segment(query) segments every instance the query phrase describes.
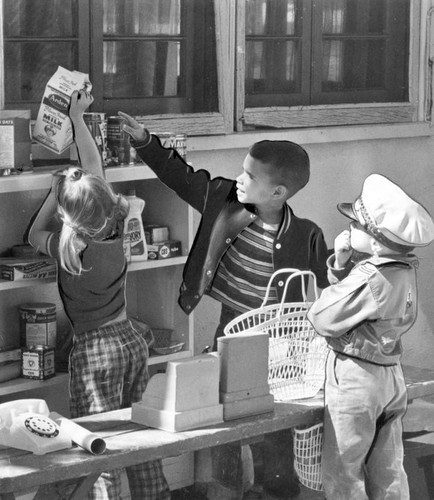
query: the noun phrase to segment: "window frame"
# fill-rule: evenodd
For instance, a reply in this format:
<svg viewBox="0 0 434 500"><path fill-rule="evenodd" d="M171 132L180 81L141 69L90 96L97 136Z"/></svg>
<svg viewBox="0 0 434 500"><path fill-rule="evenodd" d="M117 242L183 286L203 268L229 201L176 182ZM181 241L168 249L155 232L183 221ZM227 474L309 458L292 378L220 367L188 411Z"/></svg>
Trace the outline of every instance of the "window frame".
<svg viewBox="0 0 434 500"><path fill-rule="evenodd" d="M424 76L418 74L422 49L421 35L426 34L422 22L421 13L427 10L427 0L417 1L411 0L410 9L409 95L409 102L393 103L340 104L282 107L246 108L244 91L245 51L244 21L245 17L245 0L214 0L215 11L217 72L218 78L218 112L210 113L170 114L139 116L139 120L151 130L156 132L181 131L191 136L223 135L260 128L288 129L297 128L375 124L408 123L422 120L420 79ZM0 68L0 109L4 109L4 84L5 78L3 60L4 47L3 38L3 0L0 0ZM77 70L82 71L88 66L92 50L81 45L78 53L82 55ZM81 29L89 30L89 23L85 22ZM79 5L83 6L90 0L79 0ZM92 109L98 111L96 102ZM83 44L81 36L79 43ZM94 86L99 82L93 82Z"/></svg>
<svg viewBox="0 0 434 500"><path fill-rule="evenodd" d="M245 52L245 24L246 0L237 0L237 8L236 15L237 19L236 36L237 55L236 62L236 87L237 91L235 101L236 112L235 123L235 131L241 131L250 130L256 128L294 128L351 125L401 123L418 121L418 83L419 63L418 50L420 46L419 38L421 31L420 26L421 4L413 0L410 3L410 30L409 70L409 98L408 102L390 103L328 104L304 106L281 106L250 108L245 106L244 72L245 68L242 56Z"/></svg>

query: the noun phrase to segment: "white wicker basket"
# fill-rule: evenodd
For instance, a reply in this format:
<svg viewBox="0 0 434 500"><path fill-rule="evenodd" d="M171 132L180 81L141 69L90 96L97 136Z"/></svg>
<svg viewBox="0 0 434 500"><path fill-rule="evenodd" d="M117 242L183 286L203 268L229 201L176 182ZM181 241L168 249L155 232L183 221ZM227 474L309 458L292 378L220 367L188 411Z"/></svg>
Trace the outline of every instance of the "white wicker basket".
<svg viewBox="0 0 434 500"><path fill-rule="evenodd" d="M294 428L294 443L293 447L294 451L294 468L301 484L311 489L318 491L322 491L322 464L321 466L322 452L323 424L320 423L308 428Z"/></svg>
<svg viewBox="0 0 434 500"><path fill-rule="evenodd" d="M224 330L225 335L239 333L266 332L269 336L269 361L268 380L271 392L276 400L287 400L314 397L323 386L325 374L325 362L328 349L325 340L317 334L306 317L307 311L311 304L307 299L305 278L312 277L314 284L315 299L319 297L316 282L316 276L310 271L285 268L275 272L270 279L268 284L265 298L261 307L243 314L228 323ZM283 296L285 297L290 281L299 277L301 283L303 302L284 303L284 298L280 304L266 305L274 278L283 273L290 274L286 281Z"/></svg>

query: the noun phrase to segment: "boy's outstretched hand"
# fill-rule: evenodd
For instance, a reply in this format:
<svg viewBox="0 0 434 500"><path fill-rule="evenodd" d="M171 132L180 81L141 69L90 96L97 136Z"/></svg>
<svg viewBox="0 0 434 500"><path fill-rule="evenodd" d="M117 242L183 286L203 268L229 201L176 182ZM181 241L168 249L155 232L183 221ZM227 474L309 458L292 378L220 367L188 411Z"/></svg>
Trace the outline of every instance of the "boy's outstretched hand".
<svg viewBox="0 0 434 500"><path fill-rule="evenodd" d="M70 103L69 111L69 115L72 121L82 117L83 113L87 110L94 100L93 96L89 93L83 90L78 91L74 91L71 96Z"/></svg>
<svg viewBox="0 0 434 500"><path fill-rule="evenodd" d="M119 111L118 115L126 121L123 125L123 130L131 136L133 140L140 142L146 142L150 141L150 132L137 122L134 118L127 114L123 112Z"/></svg>

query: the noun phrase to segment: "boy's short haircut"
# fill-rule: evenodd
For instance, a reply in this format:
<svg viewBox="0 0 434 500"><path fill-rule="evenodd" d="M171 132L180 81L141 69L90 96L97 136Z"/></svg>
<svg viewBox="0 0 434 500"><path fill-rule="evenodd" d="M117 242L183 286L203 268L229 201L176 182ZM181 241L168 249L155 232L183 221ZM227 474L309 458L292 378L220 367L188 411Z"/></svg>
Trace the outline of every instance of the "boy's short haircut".
<svg viewBox="0 0 434 500"><path fill-rule="evenodd" d="M308 154L301 146L291 141L277 140L264 140L255 143L251 146L249 152L250 156L273 168L276 172L275 179L276 182L285 186L289 192L289 197L293 195L308 183L310 175L310 163Z"/></svg>

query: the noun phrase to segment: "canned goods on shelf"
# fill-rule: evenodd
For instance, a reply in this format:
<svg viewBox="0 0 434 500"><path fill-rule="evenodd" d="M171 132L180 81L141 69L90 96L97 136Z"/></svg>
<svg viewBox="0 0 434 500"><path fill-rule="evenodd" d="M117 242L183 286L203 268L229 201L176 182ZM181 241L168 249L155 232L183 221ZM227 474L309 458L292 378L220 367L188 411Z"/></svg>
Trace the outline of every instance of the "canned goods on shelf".
<svg viewBox="0 0 434 500"><path fill-rule="evenodd" d="M107 122L105 113L90 112L88 113L84 113L83 116L85 122L92 135L99 150L102 160L104 167L106 167L108 163L107 144Z"/></svg>
<svg viewBox="0 0 434 500"><path fill-rule="evenodd" d="M23 378L43 380L53 377L55 374L55 355L54 348L46 345L31 345L22 349L22 374Z"/></svg>
<svg viewBox="0 0 434 500"><path fill-rule="evenodd" d="M180 156L186 161L187 157L187 134L176 134L172 132L163 132L156 134L159 138L163 147L168 148L172 148L176 149Z"/></svg>
<svg viewBox="0 0 434 500"><path fill-rule="evenodd" d="M56 310L56 305L53 303L44 303L26 303L19 306L20 341L22 346L37 345L47 345L55 348L57 331Z"/></svg>
<svg viewBox="0 0 434 500"><path fill-rule="evenodd" d="M123 130L124 119L119 116L109 116L107 120L107 142L110 158L110 166L134 164L134 156L131 155L131 147L128 133Z"/></svg>

